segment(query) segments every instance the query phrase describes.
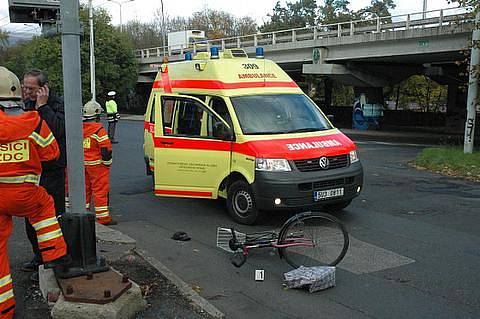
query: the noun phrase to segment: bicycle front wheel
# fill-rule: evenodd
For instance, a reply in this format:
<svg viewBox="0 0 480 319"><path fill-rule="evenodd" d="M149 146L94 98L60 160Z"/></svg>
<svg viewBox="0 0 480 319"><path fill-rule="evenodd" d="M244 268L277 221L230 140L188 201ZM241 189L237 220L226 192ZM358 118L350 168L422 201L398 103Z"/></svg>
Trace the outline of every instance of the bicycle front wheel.
<svg viewBox="0 0 480 319"><path fill-rule="evenodd" d="M279 255L284 258L292 267L297 268L301 266L309 267L316 266L335 266L345 257L349 244L349 236L343 224L336 218L326 213L312 212L308 212L295 215L286 222L280 231L278 243L279 247Z"/></svg>

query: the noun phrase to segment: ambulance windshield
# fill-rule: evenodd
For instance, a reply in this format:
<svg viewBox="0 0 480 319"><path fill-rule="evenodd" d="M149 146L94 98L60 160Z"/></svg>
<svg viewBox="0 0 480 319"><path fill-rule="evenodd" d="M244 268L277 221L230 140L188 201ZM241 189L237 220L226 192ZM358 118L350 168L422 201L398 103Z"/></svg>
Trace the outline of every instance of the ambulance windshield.
<svg viewBox="0 0 480 319"><path fill-rule="evenodd" d="M232 97L231 101L244 134L280 134L318 131L331 129L331 126L315 104L302 94L279 94L277 95L263 95Z"/></svg>

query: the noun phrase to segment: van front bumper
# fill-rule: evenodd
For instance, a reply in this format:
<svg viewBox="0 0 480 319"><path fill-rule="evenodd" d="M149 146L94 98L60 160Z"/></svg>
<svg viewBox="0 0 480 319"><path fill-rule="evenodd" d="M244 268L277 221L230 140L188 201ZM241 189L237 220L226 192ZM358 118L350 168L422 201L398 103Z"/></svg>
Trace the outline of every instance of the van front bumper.
<svg viewBox="0 0 480 319"><path fill-rule="evenodd" d="M268 172L256 171L255 180L251 186L255 196L257 208L261 210L305 209L309 209L348 201L358 196L363 186L363 169L360 161L343 168L306 173L293 170L289 172ZM334 197L320 200L315 200L314 193L319 191L329 190L343 188L343 196ZM275 204L275 199L280 199L280 204Z"/></svg>

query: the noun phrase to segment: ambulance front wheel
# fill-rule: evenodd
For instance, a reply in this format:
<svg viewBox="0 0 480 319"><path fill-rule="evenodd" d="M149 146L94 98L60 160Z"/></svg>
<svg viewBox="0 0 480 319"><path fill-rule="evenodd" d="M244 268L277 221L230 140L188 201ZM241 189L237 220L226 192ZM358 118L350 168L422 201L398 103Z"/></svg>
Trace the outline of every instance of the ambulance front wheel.
<svg viewBox="0 0 480 319"><path fill-rule="evenodd" d="M259 218L261 214L259 210L257 209L254 195L252 189L248 183L242 180L235 181L229 188L227 199L227 208L229 213L233 219L237 222L241 224L251 225L255 223Z"/></svg>

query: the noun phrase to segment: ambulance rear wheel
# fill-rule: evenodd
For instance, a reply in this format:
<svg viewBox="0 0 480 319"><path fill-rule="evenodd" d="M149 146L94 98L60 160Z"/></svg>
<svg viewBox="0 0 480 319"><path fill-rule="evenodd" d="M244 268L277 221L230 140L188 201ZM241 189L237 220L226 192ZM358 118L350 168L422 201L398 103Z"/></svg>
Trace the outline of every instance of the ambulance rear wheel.
<svg viewBox="0 0 480 319"><path fill-rule="evenodd" d="M256 204L253 192L249 184L242 180L238 180L229 187L227 199L227 208L229 213L233 219L237 222L241 224L251 225L255 223L260 217L260 211L256 208Z"/></svg>

